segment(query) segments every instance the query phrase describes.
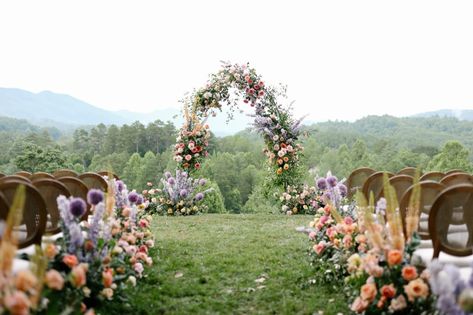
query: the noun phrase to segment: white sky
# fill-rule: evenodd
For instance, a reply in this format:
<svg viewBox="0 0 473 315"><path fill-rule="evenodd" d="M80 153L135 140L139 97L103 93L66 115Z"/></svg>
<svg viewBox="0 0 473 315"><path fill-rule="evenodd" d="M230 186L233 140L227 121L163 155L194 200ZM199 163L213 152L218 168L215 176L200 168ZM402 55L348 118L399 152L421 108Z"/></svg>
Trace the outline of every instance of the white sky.
<svg viewBox="0 0 473 315"><path fill-rule="evenodd" d="M268 83L283 83L288 85L290 99L296 100L296 115L310 113L310 120L353 119L370 114L408 115L419 112L444 108L473 109L473 1L352 1L245 1L120 1L116 0L36 1L2 0L0 4L0 86L21 88L36 92L47 90L68 94L104 108L146 111L179 105L177 101L188 91L205 83L208 74L217 70L220 60L251 63Z"/></svg>

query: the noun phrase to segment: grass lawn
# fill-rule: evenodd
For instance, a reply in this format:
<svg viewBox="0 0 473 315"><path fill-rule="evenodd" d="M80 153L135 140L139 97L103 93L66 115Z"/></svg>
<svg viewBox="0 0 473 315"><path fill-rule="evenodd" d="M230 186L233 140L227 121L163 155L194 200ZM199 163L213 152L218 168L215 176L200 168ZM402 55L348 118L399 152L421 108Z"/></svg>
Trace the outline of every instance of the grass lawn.
<svg viewBox="0 0 473 315"><path fill-rule="evenodd" d="M127 314L312 314L321 311L325 314L348 314L344 295L310 283L312 272L306 255L309 244L305 235L295 232L295 227L308 224L310 216L256 215L229 215L205 215L189 217L156 217L154 223L157 249L152 253L155 263L145 279L141 281L135 290L130 290L128 303L109 303L97 311L102 314L120 313Z"/></svg>

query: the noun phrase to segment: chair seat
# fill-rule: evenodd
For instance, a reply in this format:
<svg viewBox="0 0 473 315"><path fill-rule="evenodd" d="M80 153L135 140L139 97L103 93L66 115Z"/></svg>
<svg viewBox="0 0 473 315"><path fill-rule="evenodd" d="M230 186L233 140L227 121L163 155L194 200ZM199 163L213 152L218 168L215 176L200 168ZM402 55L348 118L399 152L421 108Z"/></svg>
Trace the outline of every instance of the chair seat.
<svg viewBox="0 0 473 315"><path fill-rule="evenodd" d="M443 263L448 263L453 264L459 267L470 267L473 262L473 256L460 257L454 256L441 252L439 255L439 261ZM433 255L433 248L419 248L414 252L412 260L414 264L420 264L426 266L431 262Z"/></svg>
<svg viewBox="0 0 473 315"><path fill-rule="evenodd" d="M31 268L31 263L28 261L20 259L16 259L16 257L13 262L13 269L12 267L13 274L15 274L21 271L28 270Z"/></svg>
<svg viewBox="0 0 473 315"><path fill-rule="evenodd" d="M432 245L432 241L430 240L422 240L421 239L420 244L418 248L420 249L422 248L426 248L428 249L433 247Z"/></svg>
<svg viewBox="0 0 473 315"><path fill-rule="evenodd" d="M29 246L21 249L19 249L16 251L16 255L19 256L24 255L31 256L35 254L35 244L33 244Z"/></svg>

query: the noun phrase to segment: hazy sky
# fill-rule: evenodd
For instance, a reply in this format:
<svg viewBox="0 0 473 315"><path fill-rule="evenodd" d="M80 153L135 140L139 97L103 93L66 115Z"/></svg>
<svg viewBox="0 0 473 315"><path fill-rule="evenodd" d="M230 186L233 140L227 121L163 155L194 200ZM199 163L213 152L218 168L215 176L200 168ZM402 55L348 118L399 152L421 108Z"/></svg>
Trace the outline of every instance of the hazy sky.
<svg viewBox="0 0 473 315"><path fill-rule="evenodd" d="M69 94L103 108L145 111L179 105L177 101L184 93L204 84L209 73L218 70L220 60L251 63L264 76L266 83L287 83L290 100L295 100L296 114L310 113L310 119L354 119L369 114L391 114L399 116L443 108L473 109L473 1L336 1L138 1L98 0L84 1L32 1L4 0L0 3L0 86L21 88L37 92L45 90Z"/></svg>

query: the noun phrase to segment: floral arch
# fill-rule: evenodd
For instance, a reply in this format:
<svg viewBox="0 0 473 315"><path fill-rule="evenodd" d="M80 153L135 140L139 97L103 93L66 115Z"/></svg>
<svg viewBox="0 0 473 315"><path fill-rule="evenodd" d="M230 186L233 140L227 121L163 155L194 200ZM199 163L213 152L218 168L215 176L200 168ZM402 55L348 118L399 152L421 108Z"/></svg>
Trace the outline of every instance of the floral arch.
<svg viewBox="0 0 473 315"><path fill-rule="evenodd" d="M217 72L211 75L206 85L196 90L189 96L184 99L184 115L185 121L180 131L174 151L174 158L180 168L191 172L200 168L203 159L209 154L207 150L210 134L209 127L206 121L209 115L215 116L225 106L229 107L228 121L233 118L233 114L241 104L241 100L255 109L253 126L263 137L266 145L264 152L268 158L269 179L274 186L285 187L299 183L299 160L303 147L298 143L301 133L300 127L302 119L295 120L291 113L291 106L284 106L278 102L278 98L285 96L285 87L277 88L267 85L256 71L247 64L240 65L223 62L221 69Z"/></svg>

